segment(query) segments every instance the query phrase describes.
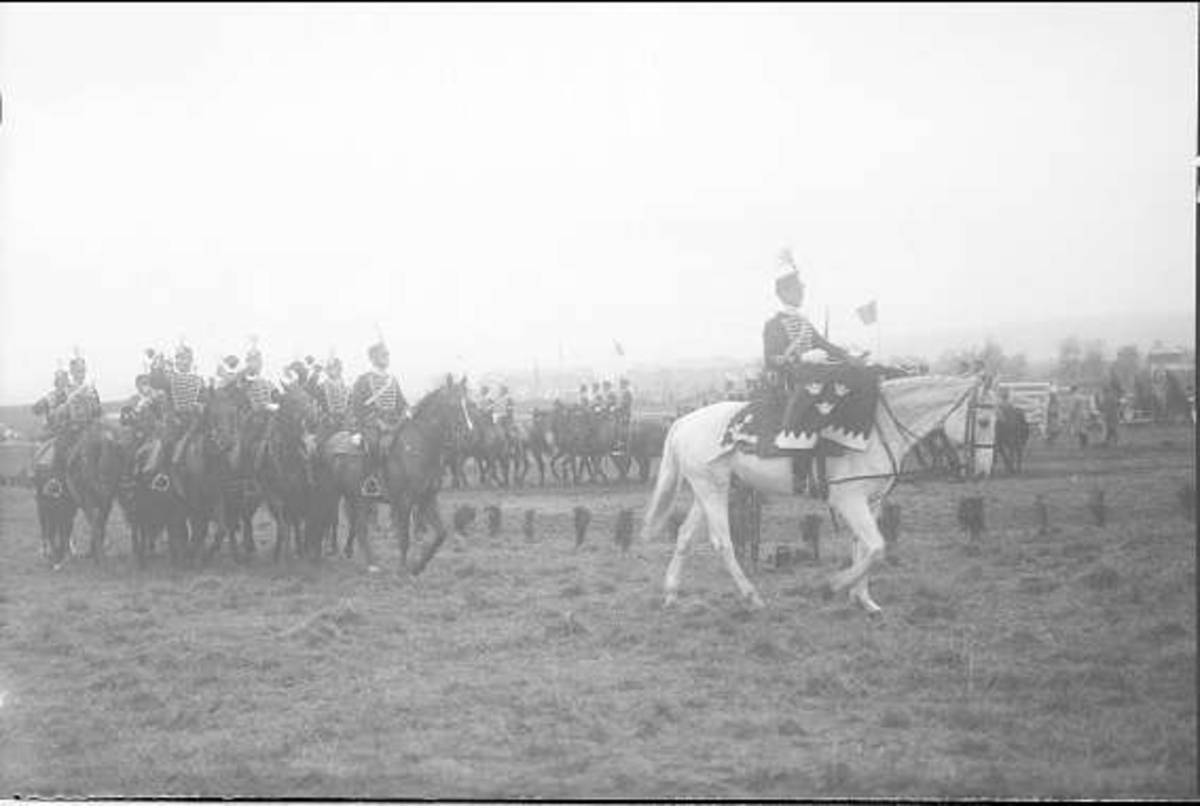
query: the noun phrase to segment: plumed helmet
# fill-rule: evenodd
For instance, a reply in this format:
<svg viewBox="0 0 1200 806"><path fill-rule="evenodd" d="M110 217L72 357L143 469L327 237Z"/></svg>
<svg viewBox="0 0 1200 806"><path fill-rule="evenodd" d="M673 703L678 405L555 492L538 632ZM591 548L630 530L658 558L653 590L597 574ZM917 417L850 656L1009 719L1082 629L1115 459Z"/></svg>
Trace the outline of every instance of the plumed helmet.
<svg viewBox="0 0 1200 806"><path fill-rule="evenodd" d="M789 248L784 248L778 255L777 262L782 273L775 279L775 288L777 295L782 295L804 291L804 285L800 277L798 268Z"/></svg>
<svg viewBox="0 0 1200 806"><path fill-rule="evenodd" d="M342 364L341 359L336 356L332 356L325 362L325 368L327 372L332 372L336 373L342 371Z"/></svg>
<svg viewBox="0 0 1200 806"><path fill-rule="evenodd" d="M86 370L86 361L81 355L77 354L72 357L69 363L69 368L72 373L77 371L81 372Z"/></svg>
<svg viewBox="0 0 1200 806"><path fill-rule="evenodd" d="M388 349L385 343L381 340L370 345L367 352L370 360L376 360L376 358L388 355Z"/></svg>

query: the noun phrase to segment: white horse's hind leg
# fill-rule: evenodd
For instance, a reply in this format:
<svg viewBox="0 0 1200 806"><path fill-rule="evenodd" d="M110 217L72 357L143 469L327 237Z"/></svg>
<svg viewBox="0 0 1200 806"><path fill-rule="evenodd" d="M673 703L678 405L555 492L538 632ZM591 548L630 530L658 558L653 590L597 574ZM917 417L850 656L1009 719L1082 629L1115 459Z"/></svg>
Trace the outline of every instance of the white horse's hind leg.
<svg viewBox="0 0 1200 806"><path fill-rule="evenodd" d="M877 527L865 495L850 491L829 502L841 515L855 537L854 561L850 567L833 575L830 579L830 586L833 591L837 592L864 580L871 564L884 551L884 540Z"/></svg>
<svg viewBox="0 0 1200 806"><path fill-rule="evenodd" d="M850 593L851 601L856 601L869 613L873 614L881 612L882 608L871 597L868 586L869 582L869 575L865 573L851 588ZM858 562L866 552L866 548L861 541L853 537L853 553L854 561Z"/></svg>
<svg viewBox="0 0 1200 806"><path fill-rule="evenodd" d="M713 546L723 559L741 594L753 607L760 608L764 606L762 599L754 586L744 574L736 558L732 544L728 519L728 483L722 488L713 482L693 480L692 485L696 500L702 503L709 527L709 536Z"/></svg>
<svg viewBox="0 0 1200 806"><path fill-rule="evenodd" d="M703 527L704 517L704 511L697 498L693 503L688 515L680 528L678 533L675 551L667 569L664 586L665 594L664 607L668 607L674 604L677 598L680 581L682 566L688 545Z"/></svg>

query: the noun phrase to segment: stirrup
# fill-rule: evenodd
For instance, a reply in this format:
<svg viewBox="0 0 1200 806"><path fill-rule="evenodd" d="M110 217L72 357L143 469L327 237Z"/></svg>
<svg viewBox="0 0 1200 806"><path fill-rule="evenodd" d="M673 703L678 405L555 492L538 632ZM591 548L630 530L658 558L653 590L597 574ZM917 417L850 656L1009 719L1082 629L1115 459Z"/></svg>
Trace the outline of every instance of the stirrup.
<svg viewBox="0 0 1200 806"><path fill-rule="evenodd" d="M383 496L383 490L379 480L376 474L371 474L364 479L361 488L361 493L364 497L371 498L377 498Z"/></svg>

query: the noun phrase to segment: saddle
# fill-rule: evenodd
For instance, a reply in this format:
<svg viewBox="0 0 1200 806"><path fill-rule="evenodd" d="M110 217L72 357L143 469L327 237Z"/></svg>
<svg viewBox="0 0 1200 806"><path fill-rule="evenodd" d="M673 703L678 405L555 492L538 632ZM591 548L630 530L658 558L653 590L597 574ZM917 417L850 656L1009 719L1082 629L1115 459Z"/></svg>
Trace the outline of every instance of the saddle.
<svg viewBox="0 0 1200 806"><path fill-rule="evenodd" d="M825 459L852 450L865 451L873 427L881 377L879 369L855 364L800 364L786 385L762 389L732 418L721 441L721 445L767 458L793 457L796 493L808 491L823 499L827 493Z"/></svg>

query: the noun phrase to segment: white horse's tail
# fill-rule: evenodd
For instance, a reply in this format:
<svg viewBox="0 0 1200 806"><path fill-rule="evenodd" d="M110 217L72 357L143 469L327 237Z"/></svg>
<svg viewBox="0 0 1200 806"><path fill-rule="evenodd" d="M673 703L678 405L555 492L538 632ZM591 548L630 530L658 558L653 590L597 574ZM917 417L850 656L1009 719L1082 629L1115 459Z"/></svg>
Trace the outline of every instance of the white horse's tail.
<svg viewBox="0 0 1200 806"><path fill-rule="evenodd" d="M672 424L665 440L654 490L644 518L641 536L644 541L648 541L661 532L684 480L680 470L680 463L675 442L676 424Z"/></svg>

